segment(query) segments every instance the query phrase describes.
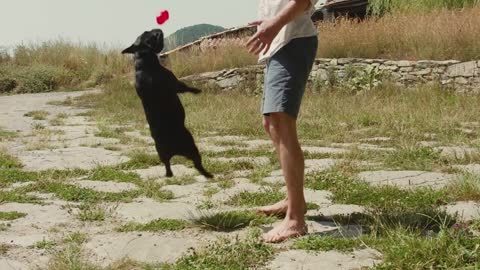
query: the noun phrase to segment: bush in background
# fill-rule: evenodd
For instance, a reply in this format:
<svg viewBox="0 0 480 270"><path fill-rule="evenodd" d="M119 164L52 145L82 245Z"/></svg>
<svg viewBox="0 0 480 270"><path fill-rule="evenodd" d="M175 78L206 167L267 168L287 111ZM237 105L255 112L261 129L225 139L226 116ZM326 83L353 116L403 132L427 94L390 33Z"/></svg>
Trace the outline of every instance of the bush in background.
<svg viewBox="0 0 480 270"><path fill-rule="evenodd" d="M21 45L14 48L12 56L5 52L0 52L0 93L12 92L17 93L29 93L46 92L61 89L67 90L92 87L106 83L115 77L124 75L132 71L133 66L130 58L120 54L120 49L112 49L102 48L94 44L77 44L62 40L42 42L41 44Z"/></svg>

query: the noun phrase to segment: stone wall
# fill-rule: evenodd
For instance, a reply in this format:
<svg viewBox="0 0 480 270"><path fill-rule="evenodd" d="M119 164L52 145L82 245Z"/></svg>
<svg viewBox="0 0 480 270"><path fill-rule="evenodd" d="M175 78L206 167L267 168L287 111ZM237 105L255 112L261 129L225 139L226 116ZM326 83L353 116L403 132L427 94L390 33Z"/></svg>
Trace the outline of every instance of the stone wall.
<svg viewBox="0 0 480 270"><path fill-rule="evenodd" d="M443 86L454 89L460 92L480 92L480 61L474 61L462 62L454 60L438 61L395 61L380 59L366 59L348 58L332 59L318 58L315 61L309 80L318 86L328 85L334 82L341 83L352 81L358 82L360 77L369 77L365 80L373 80L383 81L388 80L398 85L405 86L428 83L437 83ZM263 80L264 65L256 65L243 68L239 68L228 70L224 70L194 75L182 78L187 81L213 84L224 90L232 89L242 86L247 87L246 91L256 91L260 87Z"/></svg>

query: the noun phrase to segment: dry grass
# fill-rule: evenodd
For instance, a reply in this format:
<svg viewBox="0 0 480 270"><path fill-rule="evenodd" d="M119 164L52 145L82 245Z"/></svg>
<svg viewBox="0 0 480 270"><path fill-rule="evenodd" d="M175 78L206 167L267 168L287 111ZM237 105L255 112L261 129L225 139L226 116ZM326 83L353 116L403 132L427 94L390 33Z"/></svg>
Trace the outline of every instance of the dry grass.
<svg viewBox="0 0 480 270"><path fill-rule="evenodd" d="M0 63L0 93L5 92L42 92L60 89L73 89L89 87L103 84L118 76L121 76L132 71L133 67L131 59L120 54L120 49L103 47L95 44L90 44L74 43L60 39L36 44L19 45L14 49L14 53L12 57L3 57Z"/></svg>
<svg viewBox="0 0 480 270"><path fill-rule="evenodd" d="M463 143L469 144L476 138L475 134L470 135L463 132L461 128L464 123L478 121L479 108L477 104L480 100L480 96L465 96L451 93L434 86L420 86L414 89L406 89L395 87L384 87L368 93L357 95L347 95L335 92L309 95L305 96L301 117L299 122L301 137L306 138L323 138L329 141L346 142L355 141L363 137L387 136L391 137L401 146L411 145L416 142L431 139L428 134L435 134L435 140L442 142L454 141L458 144Z"/></svg>
<svg viewBox="0 0 480 270"><path fill-rule="evenodd" d="M468 60L480 58L480 26L480 6L458 10L436 9L425 13L399 12L379 18L374 17L360 22L352 20L339 19L336 23L320 23L318 27L320 40L317 57L332 58L352 57L418 60L443 60L447 59ZM198 48L183 52L172 54L169 60L169 65L176 74L180 77L203 72L239 67L256 64L257 60L255 56L249 54L243 46L236 45L202 50Z"/></svg>
<svg viewBox="0 0 480 270"><path fill-rule="evenodd" d="M472 145L480 132L476 126L469 127L468 122L478 122L480 96L457 95L434 86L421 86L409 90L396 87L384 86L378 89L354 96L341 91L314 93L308 90L303 103L299 121L299 136L304 139L322 140L326 143L331 142L352 142L375 136L388 136L394 139L391 143L403 147L413 146L417 141L432 140L424 134L435 134L435 140L440 142ZM197 135L204 136L214 130L220 134L231 135L244 135L253 137L266 136L261 124L260 107L260 97L244 95L241 88L233 92L211 93L206 88L205 93L199 95L183 94L181 98L186 110L186 124ZM145 124L145 117L139 100L132 86L126 82L117 81L106 88L106 91L99 95L83 97L78 105L89 105L94 108L93 116L96 120L122 124L130 124L142 129ZM465 133L461 127L472 128L474 133Z"/></svg>
<svg viewBox="0 0 480 270"><path fill-rule="evenodd" d="M425 13L399 12L379 18L373 17L364 21L339 20L335 23L322 23L318 26L320 37L320 42L317 57L347 57L405 59L450 59L467 60L480 58L480 7L457 10L438 9ZM0 61L0 92L41 92L62 89L82 88L105 84L116 77L131 74L133 67L131 58L121 55L119 48L107 48L93 44L79 44L59 39L42 43L16 46L13 57L2 54ZM244 46L236 41L231 44L225 44L215 49L201 49L197 48L170 55L168 64L178 77L204 72L257 64L257 57L248 53Z"/></svg>
<svg viewBox="0 0 480 270"><path fill-rule="evenodd" d="M475 6L480 3L480 0L387 0L389 1L381 0L369 0L369 9L372 14L377 15L381 15L387 13L394 13L417 12L426 12L434 10L445 9L457 9Z"/></svg>
<svg viewBox="0 0 480 270"><path fill-rule="evenodd" d="M81 80L93 79L92 76L112 76L115 74L124 74L132 70L131 59L120 54L121 49L103 47L96 44L90 44L74 43L60 39L36 44L23 45L15 47L15 53L12 62L17 65L24 66L35 64L42 64L59 67L63 67L70 71L74 72Z"/></svg>
<svg viewBox="0 0 480 270"><path fill-rule="evenodd" d="M197 47L187 51L173 54L169 56L168 64L177 76L180 77L214 70L229 69L256 64L257 62L257 57L249 53L248 52L245 47L237 44L232 44L220 47L216 49L201 49Z"/></svg>
<svg viewBox="0 0 480 270"><path fill-rule="evenodd" d="M480 58L480 26L480 6L459 11L442 10L419 14L409 13L403 13L385 16L381 18L372 18L362 22L347 20L339 20L335 24L325 23L319 25L320 42L318 52L319 57L335 58L340 57L378 58L395 59L409 59L414 60L423 59L438 60L449 59L468 60Z"/></svg>
<svg viewBox="0 0 480 270"><path fill-rule="evenodd" d="M194 129L193 132L204 133L210 132L213 126L215 130L225 134L232 133L238 133L252 135L258 135L258 129L261 125L261 120L259 117L259 101L256 97L247 96L238 92L218 94L213 94L206 90L206 93L197 95L187 94L180 95L182 99L183 104L188 111L186 119L186 125ZM94 108L93 117L98 121L112 123L124 124L128 123L134 125L136 128L143 129L146 123L143 109L140 100L137 96L133 86L126 80L115 80L107 86L101 94L89 95L84 96L76 100L77 104ZM220 115L216 112L222 112Z"/></svg>

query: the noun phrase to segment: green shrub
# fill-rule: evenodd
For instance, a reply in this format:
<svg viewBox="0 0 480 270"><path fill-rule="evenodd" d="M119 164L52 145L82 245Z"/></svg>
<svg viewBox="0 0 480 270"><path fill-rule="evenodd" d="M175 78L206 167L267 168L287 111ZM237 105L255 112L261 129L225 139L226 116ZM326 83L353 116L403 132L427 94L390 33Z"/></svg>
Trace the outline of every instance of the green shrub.
<svg viewBox="0 0 480 270"><path fill-rule="evenodd" d="M6 93L10 92L16 88L17 84L17 83L14 79L10 78L0 78L0 94L2 93Z"/></svg>
<svg viewBox="0 0 480 270"><path fill-rule="evenodd" d="M12 74L11 69L9 65L3 64L5 65L0 65L0 93L5 93L10 92L15 89L16 85L17 87L17 82L12 78ZM0 50L0 64L2 63L2 53Z"/></svg>
<svg viewBox="0 0 480 270"><path fill-rule="evenodd" d="M66 86L70 85L73 79L71 74L63 68L39 64L26 67L17 67L17 71L11 76L17 81L18 85L15 90L15 92L20 93L32 93L47 92L59 89L62 86Z"/></svg>
<svg viewBox="0 0 480 270"><path fill-rule="evenodd" d="M2 63L6 63L10 61L11 60L11 56L8 53L6 49L2 48L0 48L0 64Z"/></svg>

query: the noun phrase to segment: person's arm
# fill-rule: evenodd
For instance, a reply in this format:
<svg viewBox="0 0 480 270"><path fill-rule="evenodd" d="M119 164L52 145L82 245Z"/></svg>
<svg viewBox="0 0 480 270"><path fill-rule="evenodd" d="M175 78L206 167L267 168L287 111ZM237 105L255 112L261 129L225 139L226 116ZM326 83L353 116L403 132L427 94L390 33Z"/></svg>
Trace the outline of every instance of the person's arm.
<svg viewBox="0 0 480 270"><path fill-rule="evenodd" d="M293 20L302 13L309 8L311 4L311 0L291 0L280 12L277 16L268 20L251 23L251 25L258 25L258 29L255 35L250 38L247 43L247 47L250 53L258 54L263 51L265 53L268 51L273 40L284 26Z"/></svg>

